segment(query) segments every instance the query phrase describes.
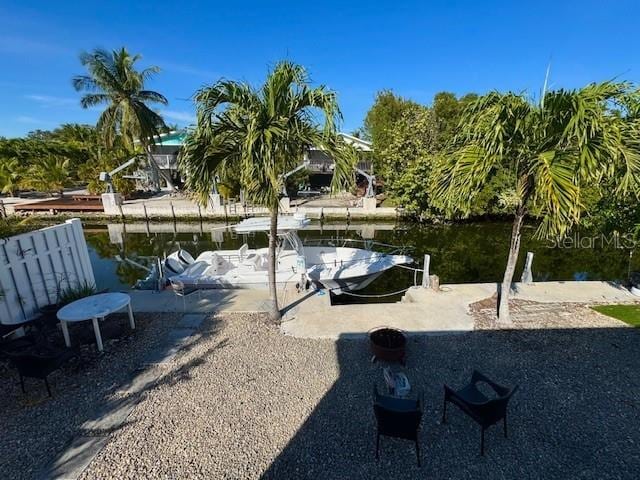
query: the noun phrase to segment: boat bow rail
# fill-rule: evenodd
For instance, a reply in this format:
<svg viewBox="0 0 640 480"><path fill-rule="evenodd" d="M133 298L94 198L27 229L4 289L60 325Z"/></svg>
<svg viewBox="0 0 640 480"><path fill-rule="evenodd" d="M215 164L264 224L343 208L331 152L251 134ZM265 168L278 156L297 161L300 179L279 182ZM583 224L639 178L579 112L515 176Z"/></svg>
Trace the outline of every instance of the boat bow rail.
<svg viewBox="0 0 640 480"><path fill-rule="evenodd" d="M382 253L389 255L404 255L413 250L415 247L394 245L371 240L344 238L305 238L303 242L305 246L318 246L341 247L364 248L366 250L373 250L374 248Z"/></svg>

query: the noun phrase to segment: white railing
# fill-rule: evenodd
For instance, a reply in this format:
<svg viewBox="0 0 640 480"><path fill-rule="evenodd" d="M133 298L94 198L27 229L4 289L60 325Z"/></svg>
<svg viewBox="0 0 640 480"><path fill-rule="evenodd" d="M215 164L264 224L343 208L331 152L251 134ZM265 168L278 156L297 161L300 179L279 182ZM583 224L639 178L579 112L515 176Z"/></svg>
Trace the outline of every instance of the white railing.
<svg viewBox="0 0 640 480"><path fill-rule="evenodd" d="M81 223L79 219L71 219L62 224L18 235L0 240L0 324L16 324L33 319L39 315L39 309L47 305L57 303L60 294L63 290L83 285L95 285L95 280Z"/></svg>
<svg viewBox="0 0 640 480"><path fill-rule="evenodd" d="M153 158L160 169L177 169L177 154L152 154Z"/></svg>

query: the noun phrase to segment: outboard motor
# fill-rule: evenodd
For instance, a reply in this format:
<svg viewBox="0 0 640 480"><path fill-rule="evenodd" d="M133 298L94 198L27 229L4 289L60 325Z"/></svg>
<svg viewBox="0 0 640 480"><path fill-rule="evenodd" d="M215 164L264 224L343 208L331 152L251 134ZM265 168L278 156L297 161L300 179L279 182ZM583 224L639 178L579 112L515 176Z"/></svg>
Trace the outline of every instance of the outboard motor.
<svg viewBox="0 0 640 480"><path fill-rule="evenodd" d="M177 256L181 263L182 263L186 266L193 264L195 260L189 252L183 249L179 249L177 253Z"/></svg>
<svg viewBox="0 0 640 480"><path fill-rule="evenodd" d="M184 271L185 267L175 254L171 254L173 255L168 256L164 262L164 267L166 271L172 275L179 275Z"/></svg>

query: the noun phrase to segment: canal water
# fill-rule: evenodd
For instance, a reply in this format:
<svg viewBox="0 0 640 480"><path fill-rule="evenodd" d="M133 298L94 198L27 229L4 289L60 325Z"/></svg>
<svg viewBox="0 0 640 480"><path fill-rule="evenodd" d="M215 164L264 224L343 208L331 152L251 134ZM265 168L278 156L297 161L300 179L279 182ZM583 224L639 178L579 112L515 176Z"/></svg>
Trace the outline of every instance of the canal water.
<svg viewBox="0 0 640 480"><path fill-rule="evenodd" d="M442 283L492 282L501 280L507 256L512 224L505 222L482 222L446 225L423 225L407 223L353 223L315 224L298 233L303 240L324 239L339 242L345 238L368 242L373 241L400 247L409 255L416 259L420 268L425 254L431 254L431 273L439 276ZM162 257L180 248L188 250L194 257L206 250L235 249L246 243L251 247L267 247L267 234L238 235L223 224L205 223L121 224L115 223L105 226L84 226L98 288L114 290L130 288L147 273L131 263L118 260L126 258L142 265L150 265L155 257ZM629 271L640 271L640 251L635 255L631 245L625 238L603 237L582 232L571 235L560 244L534 238L535 228L525 225L523 232L522 249L515 279L521 276L526 251L534 252L533 275L535 281L556 280L627 280ZM367 295L377 295L396 291L414 284L414 272L405 269L395 268L386 272L365 289L356 293ZM338 301L394 301L400 297L367 298L342 296Z"/></svg>

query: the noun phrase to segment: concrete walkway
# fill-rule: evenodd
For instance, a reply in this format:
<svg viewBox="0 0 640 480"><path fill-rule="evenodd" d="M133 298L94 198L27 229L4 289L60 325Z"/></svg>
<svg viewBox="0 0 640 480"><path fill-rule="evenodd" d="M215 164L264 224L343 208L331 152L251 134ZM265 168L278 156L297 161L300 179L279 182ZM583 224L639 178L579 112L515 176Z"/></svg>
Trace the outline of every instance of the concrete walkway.
<svg viewBox="0 0 640 480"><path fill-rule="evenodd" d="M536 282L528 284L518 283L513 284L510 296L513 299L546 303L620 303L640 301L640 297L633 296L627 289L610 282L596 281L553 281L551 282ZM420 288L412 288L407 292L405 301L421 303L429 303L433 301L433 297L441 296L449 300L474 302L497 294L499 285L495 283L478 283L476 284L454 284L441 286L441 292L435 292Z"/></svg>
<svg viewBox="0 0 640 480"><path fill-rule="evenodd" d="M324 292L314 292L307 297L300 298L298 303L291 306L284 316L281 329L285 334L303 338L329 338L336 339L352 336L356 337L364 335L370 330L379 326L388 326L401 329L409 333L424 334L443 334L462 333L473 329L473 319L468 312L468 304L489 296L485 290L480 289L474 294L465 296L440 294L433 292L428 296L422 297L416 302L366 304L330 306L329 295Z"/></svg>
<svg viewBox="0 0 640 480"><path fill-rule="evenodd" d="M401 329L411 334L425 334L430 335L460 333L473 330L474 320L470 310L471 304L496 295L498 285L494 283L480 284L461 284L443 285L440 292L414 287L409 289L400 303L331 306L328 294L315 292L292 300L283 320L282 331L286 334L303 338L338 338L346 336L362 336L374 327L389 326ZM639 302L640 298L632 295L624 288L605 282L541 282L530 284L515 284L511 295L513 299L547 303L620 303Z"/></svg>
<svg viewBox="0 0 640 480"><path fill-rule="evenodd" d="M159 292L140 290L133 290L126 292L131 296L133 312L166 312L189 313L207 313L224 311L231 312L259 312L268 311L270 304L269 295L266 289L222 289L218 290L202 290L191 293L185 297L178 296L170 290Z"/></svg>
<svg viewBox="0 0 640 480"><path fill-rule="evenodd" d="M410 333L434 335L466 332L474 329L474 320L470 310L470 304L495 296L498 285L493 283L442 285L440 292L414 287L408 290L401 302L331 306L329 295L324 291L311 291L298 294L292 287L281 291L279 302L284 311L282 326L283 333L302 338L338 338L346 336L362 336L373 328L384 325L401 329ZM271 303L267 289L198 290L184 298L177 296L171 291L156 292L148 291L130 291L133 310L137 312L164 312L199 313L224 312L268 312ZM529 284L515 284L511 293L512 299L546 303L617 303L640 302L640 297L632 296L626 289L607 282L540 282Z"/></svg>

